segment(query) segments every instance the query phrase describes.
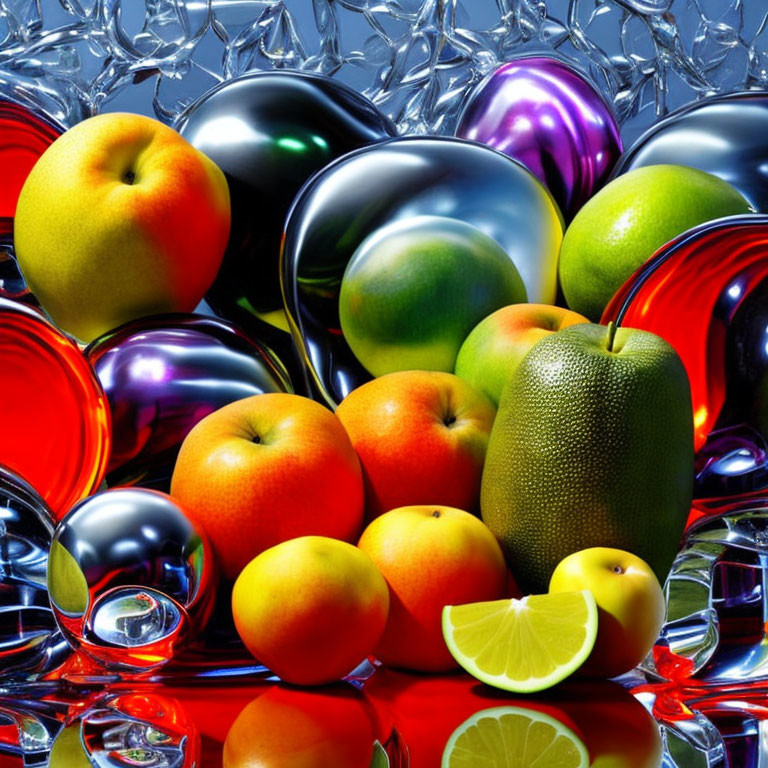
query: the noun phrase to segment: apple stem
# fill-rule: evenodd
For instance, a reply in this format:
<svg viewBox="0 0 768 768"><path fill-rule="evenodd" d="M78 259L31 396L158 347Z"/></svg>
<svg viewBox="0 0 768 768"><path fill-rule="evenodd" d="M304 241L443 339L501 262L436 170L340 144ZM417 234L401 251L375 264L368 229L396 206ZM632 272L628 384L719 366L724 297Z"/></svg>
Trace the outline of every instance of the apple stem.
<svg viewBox="0 0 768 768"><path fill-rule="evenodd" d="M608 325L608 335L607 350L611 353L613 350L614 340L617 329L617 325L614 321L610 321Z"/></svg>

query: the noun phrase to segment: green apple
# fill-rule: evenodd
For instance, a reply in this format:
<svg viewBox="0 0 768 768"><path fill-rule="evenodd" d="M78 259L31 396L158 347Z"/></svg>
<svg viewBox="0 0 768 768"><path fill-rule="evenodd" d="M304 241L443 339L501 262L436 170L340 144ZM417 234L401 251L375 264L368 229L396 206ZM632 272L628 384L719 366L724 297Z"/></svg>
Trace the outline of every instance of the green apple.
<svg viewBox="0 0 768 768"><path fill-rule="evenodd" d="M228 185L221 170L171 128L149 117L120 113L103 114L81 122L54 141L35 164L20 193L14 225L15 252L23 277L46 311L60 328L85 343L118 325L141 316L165 312L192 311L209 288L218 271L229 236L230 210Z"/></svg>
<svg viewBox="0 0 768 768"><path fill-rule="evenodd" d="M505 548L510 567L523 592L544 592L558 562L573 552L597 546L627 550L647 561L660 581L664 581L675 556L690 509L694 471L693 420L690 387L684 366L673 348L659 336L641 330L581 323L557 332L539 341L525 356L504 389L489 440L481 486L481 515Z"/></svg>
<svg viewBox="0 0 768 768"><path fill-rule="evenodd" d="M560 252L559 277L568 307L596 322L615 293L633 273L662 246L687 230L708 220L751 211L749 203L736 189L718 177L693 168L673 165L657 165L635 169L611 181L581 208L566 231Z"/></svg>
<svg viewBox="0 0 768 768"><path fill-rule="evenodd" d="M598 609L598 634L592 653L580 670L585 673L605 677L613 677L626 673L638 665L647 655L657 638L665 617L665 601L663 591L658 579L645 561L628 551L603 547L595 547L576 552L563 559L554 570L549 585L549 592L567 592L586 589L593 593Z"/></svg>
<svg viewBox="0 0 768 768"><path fill-rule="evenodd" d="M479 391L485 393L497 407L503 387L530 348L545 336L572 325L589 322L585 317L569 310L552 305L520 303L503 307L483 319L469 334L460 348L456 362L455 373Z"/></svg>
<svg viewBox="0 0 768 768"><path fill-rule="evenodd" d="M419 216L393 222L375 231L360 244L346 267L340 290L339 311L342 332L353 353L374 377L400 370L434 370L452 373L460 346L473 327L484 317L503 306L526 300L526 290L517 269L507 254L491 237L464 221L436 216Z"/></svg>

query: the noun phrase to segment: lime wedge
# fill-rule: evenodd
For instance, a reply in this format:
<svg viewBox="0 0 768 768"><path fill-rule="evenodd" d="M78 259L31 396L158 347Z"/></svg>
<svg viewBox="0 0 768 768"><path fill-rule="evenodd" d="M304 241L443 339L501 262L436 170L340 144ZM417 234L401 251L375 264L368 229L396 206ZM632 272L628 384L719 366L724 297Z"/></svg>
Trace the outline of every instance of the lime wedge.
<svg viewBox="0 0 768 768"><path fill-rule="evenodd" d="M443 752L441 768L496 768L509 768L587 768L589 761L588 753L583 743L569 728L549 715L525 708L507 706L483 710L475 714L459 726L450 737Z"/></svg>
<svg viewBox="0 0 768 768"><path fill-rule="evenodd" d="M479 680L495 687L521 693L540 691L559 683L577 669L588 657L594 645L597 632L598 617L596 604L591 592L585 591L526 596L521 599L502 600L444 607L442 615L443 637L452 655L464 669Z"/></svg>

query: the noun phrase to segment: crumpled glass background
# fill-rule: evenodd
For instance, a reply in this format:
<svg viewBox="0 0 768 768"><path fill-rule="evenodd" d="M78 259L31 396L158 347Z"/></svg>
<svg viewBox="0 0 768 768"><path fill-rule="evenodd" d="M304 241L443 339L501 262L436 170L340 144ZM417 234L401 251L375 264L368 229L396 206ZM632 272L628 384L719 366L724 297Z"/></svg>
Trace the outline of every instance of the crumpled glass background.
<svg viewBox="0 0 768 768"><path fill-rule="evenodd" d="M462 105L472 87L499 64L521 54L556 53L586 72L611 100L627 145L661 115L702 96L768 86L768 9L763 0L145 0L0 0L0 93L42 108L68 126L95 112L124 110L153 115L169 123L199 95L223 80L257 69L302 69L331 75L363 92L394 120L401 133L452 133Z"/></svg>

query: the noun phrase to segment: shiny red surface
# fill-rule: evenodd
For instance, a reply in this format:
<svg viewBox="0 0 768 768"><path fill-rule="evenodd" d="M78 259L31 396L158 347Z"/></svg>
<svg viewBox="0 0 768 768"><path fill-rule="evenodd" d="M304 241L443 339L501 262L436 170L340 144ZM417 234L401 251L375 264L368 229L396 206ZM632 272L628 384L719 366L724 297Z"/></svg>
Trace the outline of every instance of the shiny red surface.
<svg viewBox="0 0 768 768"><path fill-rule="evenodd" d="M0 165L3 175L3 179L0 185L0 217L14 217L18 196L29 172L39 157L47 148L64 130L50 121L44 119L22 106L0 99Z"/></svg>
<svg viewBox="0 0 768 768"><path fill-rule="evenodd" d="M725 401L726 392L725 347L728 324L738 305L768 274L768 227L763 217L733 217L692 230L663 247L626 282L605 309L601 322L617 321L621 326L641 329L655 333L669 342L681 356L690 380L694 413L695 449L701 448L715 425ZM735 289L737 298L729 301L729 291Z"/></svg>
<svg viewBox="0 0 768 768"><path fill-rule="evenodd" d="M99 486L106 470L110 440L108 405L97 378L76 344L57 330L36 311L13 301L0 299L0 420L0 462L21 475L43 496L57 519L63 516L76 501L91 493Z"/></svg>

